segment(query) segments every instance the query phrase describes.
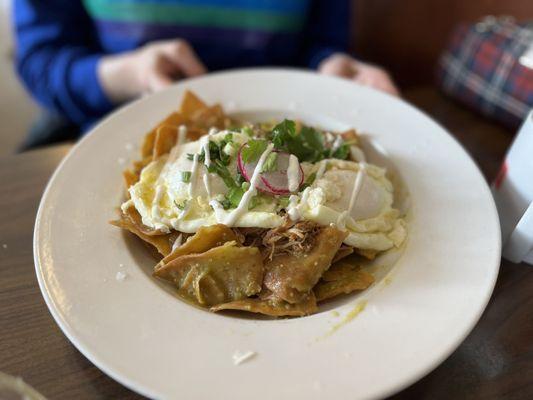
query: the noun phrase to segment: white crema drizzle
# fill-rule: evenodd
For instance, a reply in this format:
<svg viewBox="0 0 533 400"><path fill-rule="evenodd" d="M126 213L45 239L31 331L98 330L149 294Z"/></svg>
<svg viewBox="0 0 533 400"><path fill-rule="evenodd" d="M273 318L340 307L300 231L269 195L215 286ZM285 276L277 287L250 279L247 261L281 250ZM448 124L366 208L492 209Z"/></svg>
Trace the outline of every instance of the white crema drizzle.
<svg viewBox="0 0 533 400"><path fill-rule="evenodd" d="M204 140L202 147L204 151L204 164L207 170L208 168L209 168L211 163L209 145L209 136L207 136ZM203 178L204 185L209 199L211 198L211 194L210 175L208 171L208 169L204 175ZM212 129L209 134L210 136L212 131Z"/></svg>
<svg viewBox="0 0 533 400"><path fill-rule="evenodd" d="M188 194L190 199L185 206L183 210L181 210L177 217L178 220L183 218L189 213L191 206L192 201L194 200L196 196L197 182L197 178L199 166L198 160L199 156L198 154L193 154L193 162L191 170L190 183L188 190Z"/></svg>
<svg viewBox="0 0 533 400"><path fill-rule="evenodd" d="M291 193L297 191L300 183L300 170L298 158L292 154L290 154L289 159L289 164L287 170L288 189Z"/></svg>
<svg viewBox="0 0 533 400"><path fill-rule="evenodd" d="M250 187L248 189L243 195L236 209L235 209L227 215L222 223L228 226L234 225L236 221L248 208L249 203L251 199L257 192L257 184L260 178L261 172L268 156L273 150L273 145L274 144L270 143L259 159L259 160L255 168L249 183L250 183Z"/></svg>
<svg viewBox="0 0 533 400"><path fill-rule="evenodd" d="M191 206L191 202L195 199L197 191L197 180L198 171L200 166L199 159L199 154L194 154L193 159L193 164L191 169L190 184L188 191L190 199L183 210L180 213L177 218L178 220L183 218L187 215L189 211ZM209 137L217 132L216 128L212 128L207 136L204 137L202 145L204 152L204 164L206 168L210 166L211 163L209 147ZM211 194L209 173L206 173L203 177L204 184L209 197Z"/></svg>
<svg viewBox="0 0 533 400"><path fill-rule="evenodd" d="M346 230L346 220L352 213L354 207L356 203L358 197L361 191L365 176L367 171L365 162L361 162L359 165L359 169L354 182L354 186L351 195L349 204L348 209L342 212L339 216L337 220L337 227L342 230Z"/></svg>
<svg viewBox="0 0 533 400"><path fill-rule="evenodd" d="M339 134L337 134L335 139L332 145L331 150L333 152L334 152L340 148L340 147L344 142L342 136Z"/></svg>

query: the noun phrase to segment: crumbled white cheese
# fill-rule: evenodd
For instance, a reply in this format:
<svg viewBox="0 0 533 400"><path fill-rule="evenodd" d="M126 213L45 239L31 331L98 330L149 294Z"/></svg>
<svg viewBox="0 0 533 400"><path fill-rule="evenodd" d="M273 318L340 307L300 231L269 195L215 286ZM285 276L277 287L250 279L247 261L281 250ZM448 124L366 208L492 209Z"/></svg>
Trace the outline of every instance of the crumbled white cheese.
<svg viewBox="0 0 533 400"><path fill-rule="evenodd" d="M342 182L337 175L332 173L333 174L328 174L327 179L323 178L324 179L318 179L315 183L315 188L321 188L325 196L324 202L334 202L341 198L343 194L342 186Z"/></svg>
<svg viewBox="0 0 533 400"><path fill-rule="evenodd" d="M321 188L317 187L310 190L309 193L307 200L307 203L310 208L314 208L325 203L326 201L326 194L323 188Z"/></svg>
<svg viewBox="0 0 533 400"><path fill-rule="evenodd" d="M232 143L228 143L224 146L223 151L226 155L233 157L236 153L236 150L233 144Z"/></svg>
<svg viewBox="0 0 533 400"><path fill-rule="evenodd" d="M126 278L127 277L127 273L120 271L116 273L115 279L120 282L124 281Z"/></svg>
<svg viewBox="0 0 533 400"><path fill-rule="evenodd" d="M239 365L244 362L256 356L257 353L253 351L248 351L243 353L239 351L235 351L235 352L232 357L234 365Z"/></svg>

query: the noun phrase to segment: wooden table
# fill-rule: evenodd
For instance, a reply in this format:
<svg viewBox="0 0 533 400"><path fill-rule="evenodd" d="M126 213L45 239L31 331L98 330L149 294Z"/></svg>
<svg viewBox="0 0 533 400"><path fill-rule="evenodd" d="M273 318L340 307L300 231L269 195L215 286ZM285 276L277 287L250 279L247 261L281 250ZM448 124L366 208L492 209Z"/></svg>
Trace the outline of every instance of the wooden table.
<svg viewBox="0 0 533 400"><path fill-rule="evenodd" d="M45 149L0 159L0 371L21 377L50 399L140 399L140 396L123 387L102 373L74 348L55 323L48 311L40 293L34 272L32 241L34 220L39 201L45 185L53 170L68 150L70 146L55 146ZM392 398L395 399L533 399L533 267L502 261L499 278L490 303L478 324L462 345L440 366L420 381ZM486 177L492 179L513 136L503 129L484 121L475 115L458 107L431 90L419 90L408 93L407 98L428 111L457 137L477 161Z"/></svg>

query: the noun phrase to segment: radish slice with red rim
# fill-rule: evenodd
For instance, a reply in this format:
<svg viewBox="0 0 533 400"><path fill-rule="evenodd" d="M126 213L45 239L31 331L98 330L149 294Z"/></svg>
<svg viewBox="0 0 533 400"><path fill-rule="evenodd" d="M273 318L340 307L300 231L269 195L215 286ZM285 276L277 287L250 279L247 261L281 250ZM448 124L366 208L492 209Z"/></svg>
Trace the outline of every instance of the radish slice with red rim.
<svg viewBox="0 0 533 400"><path fill-rule="evenodd" d="M276 195L285 195L291 193L289 190L289 182L287 172L289 167L290 155L289 153L273 150L277 154L276 161L276 170L260 173L260 180L257 186L257 189L263 192ZM239 151L237 160L239 171L248 182L250 181L255 169L257 165L257 161L250 163L244 163L241 155L242 150L246 145L245 143ZM298 188L303 184L304 178L304 174L299 162L298 164Z"/></svg>

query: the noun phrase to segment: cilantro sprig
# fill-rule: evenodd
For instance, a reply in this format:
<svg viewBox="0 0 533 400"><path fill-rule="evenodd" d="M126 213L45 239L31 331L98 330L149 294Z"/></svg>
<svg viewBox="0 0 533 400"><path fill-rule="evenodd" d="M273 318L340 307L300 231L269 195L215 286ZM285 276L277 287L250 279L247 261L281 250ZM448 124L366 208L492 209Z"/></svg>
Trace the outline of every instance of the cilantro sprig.
<svg viewBox="0 0 533 400"><path fill-rule="evenodd" d="M347 159L349 152L349 144L343 144L334 151L326 147L323 133L316 129L308 126L303 126L299 132L296 131L296 125L294 121L286 119L275 126L270 133L269 136L276 149L286 151L297 156L300 162L310 162L314 163L326 158L332 158Z"/></svg>
<svg viewBox="0 0 533 400"><path fill-rule="evenodd" d="M266 149L268 145L268 141L261 139L252 139L247 142L246 146L243 147L241 151L241 155L243 162L247 164L252 163L257 161Z"/></svg>

